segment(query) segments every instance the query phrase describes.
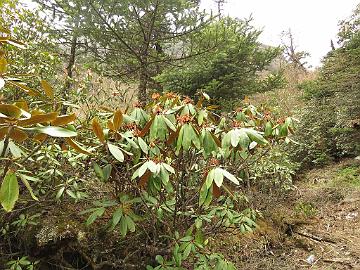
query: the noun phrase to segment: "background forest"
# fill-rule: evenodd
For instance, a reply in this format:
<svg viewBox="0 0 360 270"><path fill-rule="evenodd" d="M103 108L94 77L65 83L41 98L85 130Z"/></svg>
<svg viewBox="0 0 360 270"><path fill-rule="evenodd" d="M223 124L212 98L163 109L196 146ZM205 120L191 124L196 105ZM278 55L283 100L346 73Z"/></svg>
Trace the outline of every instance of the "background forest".
<svg viewBox="0 0 360 270"><path fill-rule="evenodd" d="M198 269L299 269L299 265L291 262L301 254L290 253L299 248L305 257L299 262L316 269L342 269L359 266L360 248L355 245L347 255L350 259L326 260L326 249L319 244L341 244L333 235L320 237L300 229L307 224L321 224L320 220L329 215L326 209L342 204L352 204L347 221L360 222L357 213L360 190L360 50L359 7L355 7L352 16L339 23L338 42L324 59L322 67L315 70L308 69L306 62L307 52L297 51L291 30L283 34L284 42L276 48L259 42L261 31L254 27L252 18L236 19L221 14L222 1L216 1L220 10L214 15L201 10L199 0L71 0L35 0L31 4L18 0L0 0L0 269ZM319 259L306 258L309 251L315 252L322 249ZM349 237L360 235L360 230L350 232L337 228ZM318 246L297 240L296 236L315 241ZM284 265L276 264L272 258L278 258Z"/></svg>

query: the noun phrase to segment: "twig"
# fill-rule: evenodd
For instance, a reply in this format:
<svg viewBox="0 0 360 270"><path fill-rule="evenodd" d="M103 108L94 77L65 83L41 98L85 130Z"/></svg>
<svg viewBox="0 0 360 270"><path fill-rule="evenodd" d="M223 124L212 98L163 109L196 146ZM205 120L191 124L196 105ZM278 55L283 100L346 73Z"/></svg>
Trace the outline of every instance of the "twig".
<svg viewBox="0 0 360 270"><path fill-rule="evenodd" d="M301 236L306 237L319 242L326 242L335 244L336 242L336 241L329 238L322 237L311 234L306 232L294 231L293 232Z"/></svg>
<svg viewBox="0 0 360 270"><path fill-rule="evenodd" d="M323 261L325 262L334 263L351 264L350 259L348 258L342 259L342 258L326 259L324 257Z"/></svg>

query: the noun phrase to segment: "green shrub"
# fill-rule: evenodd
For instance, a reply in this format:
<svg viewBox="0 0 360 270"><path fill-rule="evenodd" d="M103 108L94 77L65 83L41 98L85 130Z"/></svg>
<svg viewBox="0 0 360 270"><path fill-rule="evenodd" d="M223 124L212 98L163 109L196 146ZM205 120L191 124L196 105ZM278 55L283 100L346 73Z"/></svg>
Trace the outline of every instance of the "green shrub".
<svg viewBox="0 0 360 270"><path fill-rule="evenodd" d="M300 119L301 121L295 139L300 142L300 146L293 147L291 152L294 159L300 162L305 166L317 165L325 163L330 160L346 156L355 156L360 154L360 101L360 81L358 77L360 70L360 43L357 38L360 34L355 26L354 32L348 40L344 41L339 49L330 52L325 59L323 67L321 68L319 78L315 81L305 83L299 86L304 90L304 96L309 100Z"/></svg>
<svg viewBox="0 0 360 270"><path fill-rule="evenodd" d="M284 85L284 81L282 75L276 72L270 73L265 76L260 76L261 72L265 70L280 53L280 48L266 47L257 41L261 32L255 29L251 24L251 20L245 21L226 17L210 25L195 37L198 41L200 48L204 43L208 48L211 43L215 48L207 53L186 61L185 66L165 70L157 79L164 86L164 90L175 91L194 98L198 91L202 90L208 93L218 104L222 104L224 109L230 110L236 103L247 95L256 92L264 92Z"/></svg>

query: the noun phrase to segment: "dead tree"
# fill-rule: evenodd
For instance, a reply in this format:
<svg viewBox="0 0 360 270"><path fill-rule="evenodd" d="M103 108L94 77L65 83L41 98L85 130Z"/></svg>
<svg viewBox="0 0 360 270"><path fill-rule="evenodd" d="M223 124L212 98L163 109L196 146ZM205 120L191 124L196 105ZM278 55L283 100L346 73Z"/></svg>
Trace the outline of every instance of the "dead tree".
<svg viewBox="0 0 360 270"><path fill-rule="evenodd" d="M285 56L290 63L296 68L297 68L306 73L307 73L307 69L306 66L308 63L304 60L311 55L307 52L303 51L298 51L294 41L294 37L291 31L291 29L287 30L289 31L284 31L282 34L282 44L284 48L284 52Z"/></svg>

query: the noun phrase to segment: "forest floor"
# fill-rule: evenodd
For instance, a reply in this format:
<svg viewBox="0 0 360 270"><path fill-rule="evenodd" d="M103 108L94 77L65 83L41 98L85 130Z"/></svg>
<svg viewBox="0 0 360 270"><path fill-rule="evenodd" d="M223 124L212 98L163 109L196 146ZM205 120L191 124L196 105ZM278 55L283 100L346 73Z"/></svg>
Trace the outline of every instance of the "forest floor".
<svg viewBox="0 0 360 270"><path fill-rule="evenodd" d="M311 170L300 177L295 183L295 189L286 196L278 196L258 195L256 201L263 202L259 206L264 216L263 221L259 222L259 229L255 232L244 236L230 235L224 235L220 244L217 245L217 249L227 249L228 258L235 263L238 269L315 269L327 270L334 269L360 269L360 160L348 159L320 168Z"/></svg>

